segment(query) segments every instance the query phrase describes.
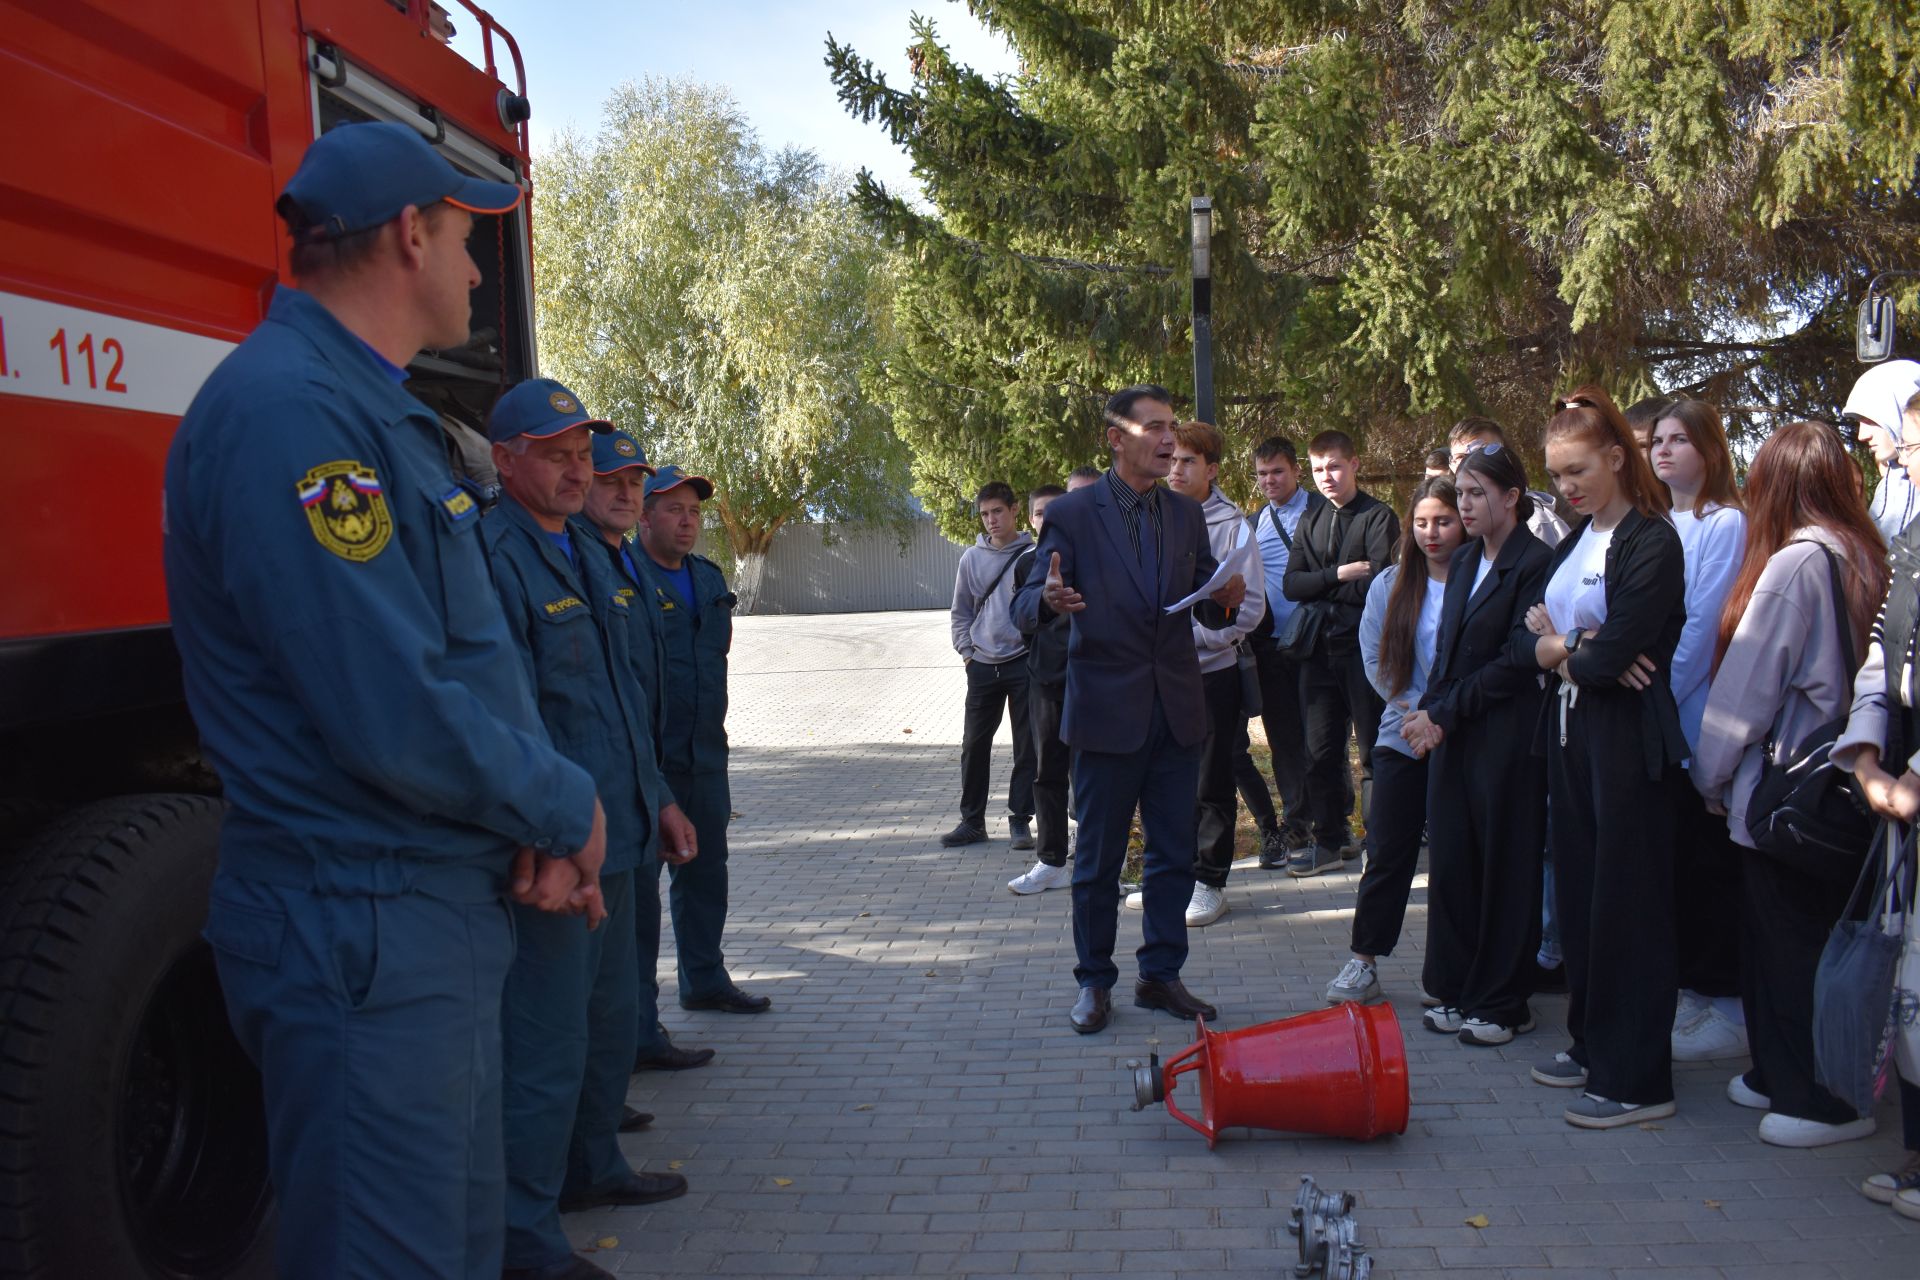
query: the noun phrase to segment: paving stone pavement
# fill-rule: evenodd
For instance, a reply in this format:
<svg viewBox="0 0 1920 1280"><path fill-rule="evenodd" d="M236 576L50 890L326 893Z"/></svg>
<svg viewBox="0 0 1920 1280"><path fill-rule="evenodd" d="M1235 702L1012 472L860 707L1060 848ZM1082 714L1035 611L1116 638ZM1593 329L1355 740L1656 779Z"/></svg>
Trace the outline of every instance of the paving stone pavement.
<svg viewBox="0 0 1920 1280"><path fill-rule="evenodd" d="M955 820L963 679L940 613L741 619L731 676L734 809L728 960L737 980L775 1000L771 1015L686 1014L672 1003L672 956L661 956L665 1018L679 1043L718 1048L709 1068L635 1076L629 1101L660 1116L652 1132L624 1140L636 1167L682 1170L692 1190L674 1203L570 1216L574 1241L620 1276L1286 1276L1297 1254L1284 1225L1301 1174L1351 1193L1374 1276L1658 1278L1662 1280L1920 1276L1920 1227L1857 1195L1859 1178L1899 1164L1898 1114L1883 1106L1877 1138L1810 1153L1762 1146L1753 1114L1723 1097L1734 1063L1678 1067L1680 1114L1659 1124L1609 1133L1577 1132L1560 1119L1567 1094L1530 1083L1527 1063L1562 1048L1563 998L1538 1001L1540 1030L1502 1049L1471 1049L1420 1028L1416 983L1422 952L1424 880L1418 882L1405 940L1381 974L1407 1040L1413 1105L1408 1133L1367 1144L1234 1130L1213 1150L1160 1109L1134 1114L1124 1060L1144 1055L1150 1035L1170 1054L1192 1038L1178 1021L1132 1007L1123 985L1109 1032L1082 1038L1067 1026L1073 952L1065 891L1017 899L1003 885L1030 862L1007 847L1002 814L991 813L992 842L945 852L935 838ZM1230 884L1231 914L1195 935L1186 977L1233 1028L1313 1010L1345 954L1356 873L1304 880L1240 869ZM1121 953L1138 942L1138 914L1122 912ZM995 795L1003 798L1010 754L996 758Z"/></svg>

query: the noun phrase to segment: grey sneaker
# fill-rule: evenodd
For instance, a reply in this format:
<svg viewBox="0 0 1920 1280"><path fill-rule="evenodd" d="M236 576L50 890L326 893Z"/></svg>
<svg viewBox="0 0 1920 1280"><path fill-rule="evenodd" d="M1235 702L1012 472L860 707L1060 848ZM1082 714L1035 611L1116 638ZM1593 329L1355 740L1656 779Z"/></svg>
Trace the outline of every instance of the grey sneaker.
<svg viewBox="0 0 1920 1280"><path fill-rule="evenodd" d="M1566 1108L1564 1115L1569 1124L1586 1129L1609 1129L1674 1116L1678 1110L1673 1100L1661 1103L1637 1104L1614 1101L1585 1092L1579 1099Z"/></svg>
<svg viewBox="0 0 1920 1280"><path fill-rule="evenodd" d="M1539 1061L1531 1068L1530 1075L1535 1082L1546 1086L1569 1088L1584 1087L1588 1079L1588 1072L1565 1052L1555 1054L1552 1058Z"/></svg>
<svg viewBox="0 0 1920 1280"><path fill-rule="evenodd" d="M1288 862L1288 874L1293 877L1302 878L1343 869L1341 854L1338 850L1312 845L1295 852Z"/></svg>
<svg viewBox="0 0 1920 1280"><path fill-rule="evenodd" d="M1354 956L1348 960L1341 971L1325 990L1324 997L1329 1005L1351 1002L1367 1002L1376 1000L1382 995L1375 965Z"/></svg>
<svg viewBox="0 0 1920 1280"><path fill-rule="evenodd" d="M1484 1047L1495 1047L1509 1043L1518 1035L1532 1032L1537 1026L1529 1011L1521 1023L1509 1026L1478 1018L1466 1018L1461 1025L1458 1038L1465 1044Z"/></svg>
<svg viewBox="0 0 1920 1280"><path fill-rule="evenodd" d="M1032 829L1031 819L1018 817L1009 818L1009 831L1011 838L1011 849L1018 851L1025 851L1034 849L1036 845Z"/></svg>
<svg viewBox="0 0 1920 1280"><path fill-rule="evenodd" d="M1423 1025L1430 1031L1441 1034L1458 1035L1465 1021L1464 1012L1456 1007L1441 1005L1426 1010L1422 1017Z"/></svg>
<svg viewBox="0 0 1920 1280"><path fill-rule="evenodd" d="M984 842L988 837L984 829L963 821L954 828L940 837L940 844L945 847L955 847Z"/></svg>

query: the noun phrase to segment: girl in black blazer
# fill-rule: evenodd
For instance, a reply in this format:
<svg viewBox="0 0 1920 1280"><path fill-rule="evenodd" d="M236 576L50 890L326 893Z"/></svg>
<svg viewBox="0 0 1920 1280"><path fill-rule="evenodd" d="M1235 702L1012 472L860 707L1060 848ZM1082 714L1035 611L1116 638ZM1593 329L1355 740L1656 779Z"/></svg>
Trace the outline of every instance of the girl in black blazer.
<svg viewBox="0 0 1920 1280"><path fill-rule="evenodd" d="M1587 1089L1565 1112L1568 1122L1582 1128L1612 1128L1674 1114L1669 1037L1677 992L1673 867L1676 806L1687 749L1669 682L1621 680L1642 656L1665 674L1685 621L1683 547L1665 513L1666 497L1615 405L1600 387L1583 387L1562 402L1545 435L1548 470L1582 520L1554 552L1543 596L1512 639L1513 659L1552 674L1545 723L1557 898L1566 955L1572 1047L1532 1068L1540 1084Z"/></svg>
<svg viewBox="0 0 1920 1280"><path fill-rule="evenodd" d="M1457 474L1460 515L1471 540L1455 555L1449 572L1433 675L1418 711L1407 718L1402 731L1416 750L1430 753L1427 807L1430 878L1425 990L1440 1003L1423 1017L1430 1030L1455 1033L1467 1045L1499 1045L1534 1027L1528 1004L1538 940L1546 799L1545 763L1532 748L1544 696L1540 674L1530 659L1522 664L1509 651L1509 639L1544 592L1550 552L1526 527L1533 510L1524 470L1513 452L1494 442L1467 452Z"/></svg>

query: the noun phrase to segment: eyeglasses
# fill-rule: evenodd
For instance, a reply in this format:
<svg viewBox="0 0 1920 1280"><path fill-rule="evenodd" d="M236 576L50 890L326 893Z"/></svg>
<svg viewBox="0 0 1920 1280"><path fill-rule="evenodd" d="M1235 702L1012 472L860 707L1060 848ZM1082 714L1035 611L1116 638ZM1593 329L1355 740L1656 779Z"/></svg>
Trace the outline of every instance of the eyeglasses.
<svg viewBox="0 0 1920 1280"><path fill-rule="evenodd" d="M1496 441L1488 441L1466 445L1463 450L1463 455L1477 453L1482 453L1490 457L1501 452L1504 442Z"/></svg>

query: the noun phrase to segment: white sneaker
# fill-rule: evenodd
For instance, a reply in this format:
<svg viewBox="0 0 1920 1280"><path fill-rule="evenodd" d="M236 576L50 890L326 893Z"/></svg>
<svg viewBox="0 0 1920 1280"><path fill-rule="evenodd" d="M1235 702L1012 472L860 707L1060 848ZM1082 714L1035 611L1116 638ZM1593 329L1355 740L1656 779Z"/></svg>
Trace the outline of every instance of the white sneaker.
<svg viewBox="0 0 1920 1280"><path fill-rule="evenodd" d="M1437 1033L1456 1036L1465 1022L1464 1011L1456 1007L1442 1005L1426 1009L1422 1017L1423 1023L1427 1030Z"/></svg>
<svg viewBox="0 0 1920 1280"><path fill-rule="evenodd" d="M1378 999L1381 993L1375 965L1351 956L1337 976L1325 989L1324 998L1329 1005L1351 1002L1362 1003Z"/></svg>
<svg viewBox="0 0 1920 1280"><path fill-rule="evenodd" d="M1692 991L1683 989L1678 993L1672 1029L1675 1034L1690 1026L1712 1008L1711 1000Z"/></svg>
<svg viewBox="0 0 1920 1280"><path fill-rule="evenodd" d="M1876 1120L1871 1116L1837 1124L1831 1124L1770 1112L1760 1120L1758 1134L1762 1141L1775 1146L1794 1148L1815 1148L1869 1137L1876 1132Z"/></svg>
<svg viewBox="0 0 1920 1280"><path fill-rule="evenodd" d="M1478 1018L1466 1018L1462 1022L1458 1038L1465 1044L1488 1047L1494 1047L1510 1043L1517 1035L1531 1033L1537 1026L1530 1013L1520 1024L1509 1026Z"/></svg>
<svg viewBox="0 0 1920 1280"><path fill-rule="evenodd" d="M1124 909L1139 911L1144 909L1144 891L1139 888L1129 893L1123 903Z"/></svg>
<svg viewBox="0 0 1920 1280"><path fill-rule="evenodd" d="M1008 889L1018 895L1036 894L1051 889L1067 887L1070 883L1070 874L1065 867L1055 867L1043 862L1037 862L1030 870L1007 882Z"/></svg>
<svg viewBox="0 0 1920 1280"><path fill-rule="evenodd" d="M1676 1028L1671 1035L1671 1056L1675 1062L1707 1061L1745 1057L1750 1053L1747 1030L1709 1005L1684 1028Z"/></svg>
<svg viewBox="0 0 1920 1280"><path fill-rule="evenodd" d="M1185 913L1185 922L1188 927L1203 927L1216 921L1228 911L1224 889L1196 882L1190 901Z"/></svg>
<svg viewBox="0 0 1920 1280"><path fill-rule="evenodd" d="M1767 1111L1771 1106L1770 1097L1761 1094L1746 1083L1744 1072L1731 1078L1726 1089L1727 1097L1735 1104L1746 1108Z"/></svg>

